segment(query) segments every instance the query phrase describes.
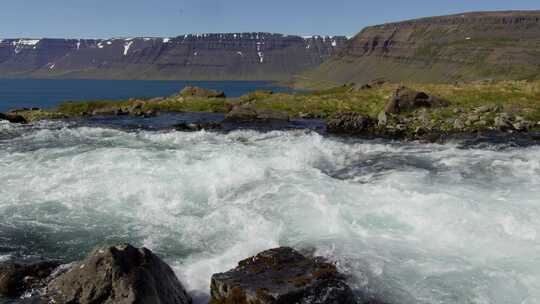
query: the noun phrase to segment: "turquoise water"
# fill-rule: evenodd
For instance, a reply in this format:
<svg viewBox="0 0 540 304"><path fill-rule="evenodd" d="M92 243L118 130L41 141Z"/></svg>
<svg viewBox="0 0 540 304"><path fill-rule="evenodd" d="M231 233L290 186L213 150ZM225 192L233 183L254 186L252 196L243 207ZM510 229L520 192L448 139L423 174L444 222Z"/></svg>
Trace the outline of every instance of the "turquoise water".
<svg viewBox="0 0 540 304"><path fill-rule="evenodd" d="M25 107L33 107L48 108L53 107L64 101L101 100L105 99L114 100L132 98L149 98L161 96L169 96L178 92L188 85L192 85L224 91L230 97L240 96L248 92L260 89L271 90L277 92L289 91L292 89L276 86L270 82L260 81L155 81L133 80L73 80L13 79L0 79L0 112L5 112L11 109Z"/></svg>

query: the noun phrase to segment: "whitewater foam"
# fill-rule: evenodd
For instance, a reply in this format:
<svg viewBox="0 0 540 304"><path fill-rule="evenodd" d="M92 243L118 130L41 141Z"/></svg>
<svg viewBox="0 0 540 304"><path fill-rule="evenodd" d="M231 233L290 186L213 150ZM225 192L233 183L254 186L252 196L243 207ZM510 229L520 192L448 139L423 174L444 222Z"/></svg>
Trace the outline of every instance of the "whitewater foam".
<svg viewBox="0 0 540 304"><path fill-rule="evenodd" d="M208 294L210 274L231 269L240 260L265 249L281 245L310 248L336 262L341 270L350 275L350 283L356 290L396 303L509 303L532 304L540 301L540 147L463 149L456 145L431 145L408 143L358 141L329 138L310 131L277 131L271 132L237 131L226 134L206 132L128 132L109 128L61 126L10 130L20 135L0 140L0 236L0 247L7 246L28 253L45 252L52 256L74 259L82 257L94 246L106 242L128 241L151 248L171 263L181 279L192 292ZM0 124L0 133L13 127Z"/></svg>

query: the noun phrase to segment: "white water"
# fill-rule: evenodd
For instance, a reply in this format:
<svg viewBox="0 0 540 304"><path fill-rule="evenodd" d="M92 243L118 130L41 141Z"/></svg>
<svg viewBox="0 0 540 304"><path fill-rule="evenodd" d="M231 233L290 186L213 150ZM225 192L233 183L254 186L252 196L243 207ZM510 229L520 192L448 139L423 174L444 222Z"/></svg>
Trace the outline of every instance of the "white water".
<svg viewBox="0 0 540 304"><path fill-rule="evenodd" d="M167 132L128 132L102 128L79 127L29 130L22 135L0 141L0 247L72 258L83 257L91 247L104 242L130 241L153 249L171 263L184 283L193 293L208 293L210 274L230 269L241 259L263 250L280 245L317 249L317 253L336 261L356 291L362 290L392 303L465 303L540 304L540 148L498 149L461 149L456 145L441 145L353 142L329 138L308 131L271 132L239 131L227 134ZM18 133L18 127L1 124L0 134Z"/></svg>

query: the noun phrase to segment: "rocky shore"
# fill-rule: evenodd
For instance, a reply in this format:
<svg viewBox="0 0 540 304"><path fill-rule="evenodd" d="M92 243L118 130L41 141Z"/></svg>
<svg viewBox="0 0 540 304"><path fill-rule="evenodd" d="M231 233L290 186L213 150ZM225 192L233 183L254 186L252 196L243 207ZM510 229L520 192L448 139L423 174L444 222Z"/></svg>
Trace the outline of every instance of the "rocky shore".
<svg viewBox="0 0 540 304"><path fill-rule="evenodd" d="M78 303L82 304L117 303L138 303L191 304L192 300L183 285L177 278L172 269L156 255L146 248L137 248L128 244L96 248L85 260L66 264L59 261L40 258L16 258L0 263L0 295L12 298L18 298L21 303ZM214 274L209 282L210 292L210 304L269 304L286 303L351 304L356 302L353 292L346 282L346 277L338 272L336 266L319 257L307 257L288 247L279 247L262 252L239 262L238 267L223 273ZM376 301L364 303L381 303Z"/></svg>
<svg viewBox="0 0 540 304"><path fill-rule="evenodd" d="M466 87L451 87L457 100L404 86L387 83L383 80L376 80L361 85L349 84L329 90L298 94L277 94L267 91L254 92L238 98L227 98L223 92L195 87L186 87L179 94L166 98L161 97L146 100L132 99L121 102L107 102L65 103L58 108L50 110L32 109L18 109L5 114L0 114L0 120L7 120L13 123L24 123L44 119L59 119L87 117L114 116L152 117L157 116L162 112L200 112L223 113L225 119L217 121L179 122L173 126L179 131L228 130L247 127L267 129L281 128L293 119L324 119L326 123L326 132L330 134L375 138L385 138L409 140L443 141L454 138L469 138L478 134L496 134L500 136L512 136L530 134L540 131L539 111L538 106L534 100L536 87L530 92L530 101L523 105L512 103L508 104L499 102L482 102L481 97L474 99L462 92L466 89L476 94L493 94L493 85ZM509 98L520 97L523 93L512 93ZM507 92L508 88L500 88L501 92ZM526 89L528 84L521 84Z"/></svg>

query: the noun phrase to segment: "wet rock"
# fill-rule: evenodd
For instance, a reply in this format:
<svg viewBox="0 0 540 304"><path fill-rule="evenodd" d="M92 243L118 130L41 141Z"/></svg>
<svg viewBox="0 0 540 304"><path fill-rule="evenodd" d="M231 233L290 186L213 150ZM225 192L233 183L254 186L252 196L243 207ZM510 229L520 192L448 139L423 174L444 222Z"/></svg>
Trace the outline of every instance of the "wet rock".
<svg viewBox="0 0 540 304"><path fill-rule="evenodd" d="M190 298L170 267L148 249L144 248L137 248L126 244L98 249L93 252L83 261L76 263L66 272L55 278L48 284L46 297L55 303L77 303L81 304L100 303L144 303L177 304L192 303Z"/></svg>
<svg viewBox="0 0 540 304"><path fill-rule="evenodd" d="M234 107L225 117L224 122L233 122L238 123L245 122L268 121L289 121L289 116L287 113L268 109L257 109L251 106L246 105Z"/></svg>
<svg viewBox="0 0 540 304"><path fill-rule="evenodd" d="M210 122L194 122L192 123L182 122L178 124L174 125L174 128L179 131L186 131L191 132L205 130L214 130L221 129L222 127L221 123L212 121Z"/></svg>
<svg viewBox="0 0 540 304"><path fill-rule="evenodd" d="M339 274L335 266L318 259L307 258L289 247L283 247L265 251L240 262L236 268L224 273L213 274L211 281L211 304L233 303L272 304L284 303L313 304L350 304L355 303L354 297L350 288L344 281L343 276Z"/></svg>
<svg viewBox="0 0 540 304"><path fill-rule="evenodd" d="M8 113L6 114L0 113L0 120L6 120L12 123L20 123L22 124L27 123L27 120L22 116L18 114L12 113Z"/></svg>
<svg viewBox="0 0 540 304"><path fill-rule="evenodd" d="M226 96L224 92L215 90L202 88L194 86L187 86L180 92L180 96L187 97L196 97L217 98L225 98Z"/></svg>
<svg viewBox="0 0 540 304"><path fill-rule="evenodd" d="M327 130L329 133L344 134L364 134L370 131L375 124L375 121L369 117L357 113L350 112L346 113L339 113L335 114L328 119L327 120Z"/></svg>
<svg viewBox="0 0 540 304"><path fill-rule="evenodd" d="M431 96L423 92L419 92L405 87L400 87L394 94L388 102L385 107L384 111L387 113L397 114L404 111L409 111L424 107L445 107L450 105L450 102L441 98L435 96Z"/></svg>
<svg viewBox="0 0 540 304"><path fill-rule="evenodd" d="M45 279L60 265L59 261L43 259L44 258L26 258L22 259L14 259L0 263L0 294L9 297L15 297L20 295L27 290L35 288L39 288L45 285Z"/></svg>

